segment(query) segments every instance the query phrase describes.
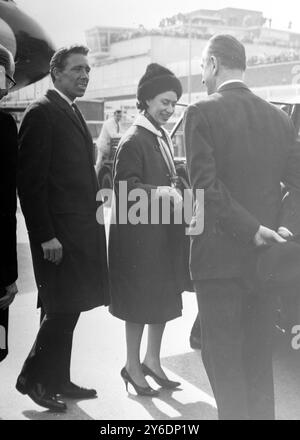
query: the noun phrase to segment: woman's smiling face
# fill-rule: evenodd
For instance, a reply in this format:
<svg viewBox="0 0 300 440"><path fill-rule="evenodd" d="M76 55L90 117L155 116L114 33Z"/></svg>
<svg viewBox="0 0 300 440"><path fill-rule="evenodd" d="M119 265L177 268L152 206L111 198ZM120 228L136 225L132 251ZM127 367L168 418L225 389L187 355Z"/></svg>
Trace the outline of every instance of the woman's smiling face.
<svg viewBox="0 0 300 440"><path fill-rule="evenodd" d="M148 107L147 111L158 124L162 125L166 124L169 119L173 114L175 109L176 104L178 100L176 93L173 91L168 91L158 95L153 98L146 101Z"/></svg>

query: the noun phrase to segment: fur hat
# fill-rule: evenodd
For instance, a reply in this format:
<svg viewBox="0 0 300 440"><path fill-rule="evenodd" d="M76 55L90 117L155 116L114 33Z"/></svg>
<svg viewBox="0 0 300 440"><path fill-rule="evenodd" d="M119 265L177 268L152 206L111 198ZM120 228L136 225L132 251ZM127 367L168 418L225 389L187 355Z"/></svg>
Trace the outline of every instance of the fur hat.
<svg viewBox="0 0 300 440"><path fill-rule="evenodd" d="M137 95L137 99L139 103L145 103L146 100L151 99L160 94L169 91L173 91L177 94L177 99L180 99L182 92L182 86L178 78L168 69L156 63L153 63L148 65L145 73L140 80L138 86Z"/></svg>

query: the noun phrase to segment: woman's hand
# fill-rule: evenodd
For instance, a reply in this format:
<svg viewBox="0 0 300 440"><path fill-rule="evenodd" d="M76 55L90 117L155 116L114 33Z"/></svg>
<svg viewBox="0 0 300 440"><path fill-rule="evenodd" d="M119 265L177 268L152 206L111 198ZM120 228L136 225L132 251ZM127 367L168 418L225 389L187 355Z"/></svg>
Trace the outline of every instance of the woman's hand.
<svg viewBox="0 0 300 440"><path fill-rule="evenodd" d="M15 296L18 292L18 289L16 283L14 283L4 289L6 289L6 294L2 297L0 299L0 309L2 310L6 310L14 300Z"/></svg>
<svg viewBox="0 0 300 440"><path fill-rule="evenodd" d="M174 205L174 207L181 206L183 201L182 195L181 194L179 190L175 188L167 186L161 186L157 188L156 195L158 197L165 197L170 198Z"/></svg>

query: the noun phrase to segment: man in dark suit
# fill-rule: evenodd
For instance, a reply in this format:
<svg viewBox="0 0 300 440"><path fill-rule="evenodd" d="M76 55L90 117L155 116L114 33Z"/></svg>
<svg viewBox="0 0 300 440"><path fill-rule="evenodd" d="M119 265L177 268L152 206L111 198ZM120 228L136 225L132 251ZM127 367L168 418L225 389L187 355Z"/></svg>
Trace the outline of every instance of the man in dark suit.
<svg viewBox="0 0 300 440"><path fill-rule="evenodd" d="M17 382L17 389L40 405L50 409L61 411L66 409L65 403L57 398L56 394L76 398L87 398L96 396L96 390L81 388L70 381L70 364L73 332L81 312L89 310L98 306L108 304L108 279L104 225L99 225L96 220L97 203L96 198L98 188L93 159L93 142L85 122L74 100L83 96L88 85L90 69L87 56L89 50L82 46L74 46L70 48L64 48L55 53L50 64L50 70L54 85L54 90L49 90L43 98L32 104L25 114L20 131L20 156L18 180L19 195L29 235L39 299L46 314L41 326L34 345L24 365Z"/></svg>
<svg viewBox="0 0 300 440"><path fill-rule="evenodd" d="M0 269L0 362L8 355L8 329L9 307L18 291L16 281L18 276L17 267L16 236L16 183L17 161L17 129L16 124L12 116L1 111L0 116L1 140L0 183L0 220L1 242ZM6 48L0 45L0 99L7 95L10 88L14 87L15 83L13 78L15 67L13 56Z"/></svg>
<svg viewBox="0 0 300 440"><path fill-rule="evenodd" d="M201 323L203 360L217 404L219 419L274 419L274 397L272 363L272 330L274 326L275 297L257 284L255 268L257 257L262 247L283 241L296 230L296 223L290 220L299 218L300 198L300 149L295 142L295 133L291 122L285 113L253 94L242 81L246 66L245 47L233 37L226 35L212 37L204 51L202 64L203 81L207 88L209 96L187 109L184 126L188 168L194 195L198 189L204 189L204 233L191 237L191 272L197 293ZM281 181L285 183L289 191L287 199L282 203ZM195 221L203 207L195 205Z"/></svg>

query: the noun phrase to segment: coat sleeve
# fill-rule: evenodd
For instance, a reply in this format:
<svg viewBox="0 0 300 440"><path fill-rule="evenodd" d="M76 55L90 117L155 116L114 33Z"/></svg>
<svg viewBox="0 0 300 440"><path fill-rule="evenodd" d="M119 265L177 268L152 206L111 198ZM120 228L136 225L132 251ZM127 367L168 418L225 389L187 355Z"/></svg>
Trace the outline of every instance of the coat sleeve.
<svg viewBox="0 0 300 440"><path fill-rule="evenodd" d="M280 217L279 225L287 227L291 232L299 234L300 232L300 143L296 139L296 135L294 127L292 125L291 121L288 121L290 125L287 137L288 150L287 161L282 180L285 186L286 194L283 201Z"/></svg>
<svg viewBox="0 0 300 440"><path fill-rule="evenodd" d="M55 237L55 233L49 210L48 197L48 182L52 150L52 137L51 122L48 115L44 109L39 105L31 108L25 115L20 129L19 138L19 159L18 182L18 192L30 239L37 243L42 243L50 240Z"/></svg>
<svg viewBox="0 0 300 440"><path fill-rule="evenodd" d="M204 190L204 217L209 212L209 218L214 218L219 221L225 231L243 243L247 244L251 242L259 228L260 224L258 220L233 198L229 191L217 174L216 164L214 155L213 142L211 137L209 124L202 111L194 106L190 106L186 112L184 120L184 126L185 142L187 157L187 165L194 196L195 198L197 189Z"/></svg>
<svg viewBox="0 0 300 440"><path fill-rule="evenodd" d="M1 147L0 178L0 223L1 245L0 274L0 287L6 287L15 282L18 276L17 269L16 234L16 183L17 161L17 128L12 116L6 115L5 121L8 121L1 127L2 135Z"/></svg>

